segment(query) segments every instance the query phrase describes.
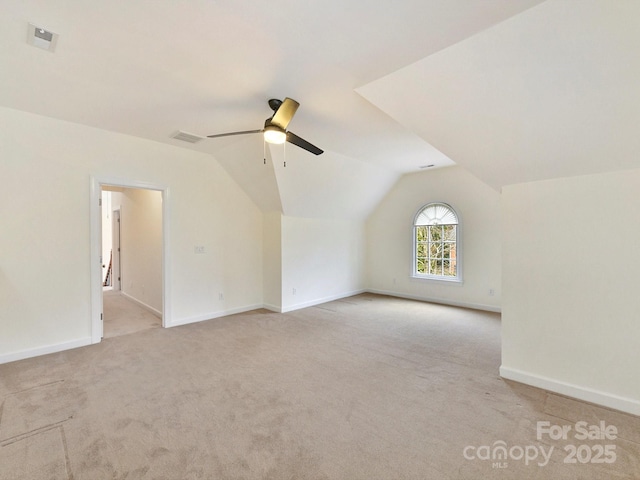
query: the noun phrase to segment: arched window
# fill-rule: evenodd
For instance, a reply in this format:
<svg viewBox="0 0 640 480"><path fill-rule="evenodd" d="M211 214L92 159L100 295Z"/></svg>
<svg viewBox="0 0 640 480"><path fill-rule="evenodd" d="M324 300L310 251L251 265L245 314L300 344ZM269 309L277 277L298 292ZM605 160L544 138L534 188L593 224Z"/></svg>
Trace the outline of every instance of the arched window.
<svg viewBox="0 0 640 480"><path fill-rule="evenodd" d="M457 214L449 205L442 203L430 203L420 209L415 218L414 225L414 276L442 280L461 281L459 246L458 244L459 220Z"/></svg>

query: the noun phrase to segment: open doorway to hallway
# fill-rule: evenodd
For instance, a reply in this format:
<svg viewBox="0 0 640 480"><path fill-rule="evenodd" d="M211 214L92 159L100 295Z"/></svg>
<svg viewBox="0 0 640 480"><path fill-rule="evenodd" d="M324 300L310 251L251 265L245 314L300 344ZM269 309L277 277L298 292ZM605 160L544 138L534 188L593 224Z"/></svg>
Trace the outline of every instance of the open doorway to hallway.
<svg viewBox="0 0 640 480"><path fill-rule="evenodd" d="M101 195L102 203L102 246L101 250L102 268L103 337L107 338L162 326L163 305L163 219L162 192L157 190L106 185L102 185Z"/></svg>

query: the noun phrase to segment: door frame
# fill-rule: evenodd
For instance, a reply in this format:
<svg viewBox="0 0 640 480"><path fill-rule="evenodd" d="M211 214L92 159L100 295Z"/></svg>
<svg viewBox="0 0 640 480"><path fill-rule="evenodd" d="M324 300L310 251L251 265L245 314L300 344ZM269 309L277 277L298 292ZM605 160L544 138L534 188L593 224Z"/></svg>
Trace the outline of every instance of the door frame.
<svg viewBox="0 0 640 480"><path fill-rule="evenodd" d="M144 189L160 191L162 195L162 291L162 326L166 327L171 324L170 292L171 282L169 264L169 226L170 222L169 213L170 196L168 186L115 177L91 176L90 181L90 226L91 230L90 251L90 296L91 312L90 327L92 344L98 343L102 340L103 332L103 290L101 253L102 233L101 198L103 186Z"/></svg>

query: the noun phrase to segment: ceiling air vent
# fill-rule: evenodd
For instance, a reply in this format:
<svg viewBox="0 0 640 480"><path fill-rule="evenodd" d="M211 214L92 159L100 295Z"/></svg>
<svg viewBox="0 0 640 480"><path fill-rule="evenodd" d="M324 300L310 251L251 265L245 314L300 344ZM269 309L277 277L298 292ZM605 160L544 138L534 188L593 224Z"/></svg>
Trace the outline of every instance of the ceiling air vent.
<svg viewBox="0 0 640 480"><path fill-rule="evenodd" d="M172 138L190 143L197 143L205 138L200 136L181 131L179 131L173 135L172 134Z"/></svg>
<svg viewBox="0 0 640 480"><path fill-rule="evenodd" d="M58 38L58 34L48 31L43 28L36 26L32 24L28 24L28 35L27 40L29 44L48 51L53 52L55 48Z"/></svg>

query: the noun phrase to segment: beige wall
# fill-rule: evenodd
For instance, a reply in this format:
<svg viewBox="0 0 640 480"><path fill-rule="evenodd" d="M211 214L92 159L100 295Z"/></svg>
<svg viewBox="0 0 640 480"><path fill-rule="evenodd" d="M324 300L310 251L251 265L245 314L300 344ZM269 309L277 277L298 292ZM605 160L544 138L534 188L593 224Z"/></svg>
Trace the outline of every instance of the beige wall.
<svg viewBox="0 0 640 480"><path fill-rule="evenodd" d="M154 190L126 188L122 191L121 218L121 266L122 292L157 313L161 314L163 309L162 234L163 221L162 214L162 192Z"/></svg>
<svg viewBox="0 0 640 480"><path fill-rule="evenodd" d="M277 211L265 215L264 252L264 291L265 307L277 311L290 311L359 293L364 290L364 251L363 222L353 221L283 216Z"/></svg>
<svg viewBox="0 0 640 480"><path fill-rule="evenodd" d="M263 281L264 301L265 307L275 311L281 310L282 306L282 241L281 236L282 220L282 216L280 212L272 212L265 214L264 218L263 249Z"/></svg>
<svg viewBox="0 0 640 480"><path fill-rule="evenodd" d="M3 223L0 238L0 362L17 359L86 344L91 341L91 221L90 216L91 178L115 178L166 186L170 192L168 201L169 269L172 281L169 302L171 309L165 314L173 325L194 321L262 305L262 214L256 206L211 156L180 148L0 107L0 178L4 187L0 190L0 217ZM194 255L194 246L204 246L206 254Z"/></svg>
<svg viewBox="0 0 640 480"><path fill-rule="evenodd" d="M501 304L501 251L500 194L460 167L455 166L436 170L409 174L402 177L386 196L368 220L366 234L368 288L376 292L498 311ZM415 215L422 206L432 202L443 202L452 206L460 218L460 236L463 276L463 284L420 280L412 278L412 227Z"/></svg>
<svg viewBox="0 0 640 480"><path fill-rule="evenodd" d="M282 216L282 310L286 311L317 304L364 291L364 222L355 220L339 220Z"/></svg>
<svg viewBox="0 0 640 480"><path fill-rule="evenodd" d="M640 361L640 297L637 286L640 269L640 225L636 211L640 189L640 170L559 179L511 186L503 188L503 280L502 376L640 415L640 383L637 378Z"/></svg>

